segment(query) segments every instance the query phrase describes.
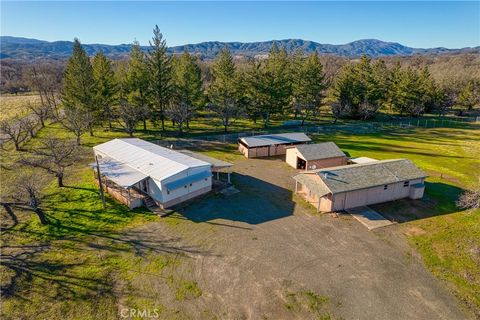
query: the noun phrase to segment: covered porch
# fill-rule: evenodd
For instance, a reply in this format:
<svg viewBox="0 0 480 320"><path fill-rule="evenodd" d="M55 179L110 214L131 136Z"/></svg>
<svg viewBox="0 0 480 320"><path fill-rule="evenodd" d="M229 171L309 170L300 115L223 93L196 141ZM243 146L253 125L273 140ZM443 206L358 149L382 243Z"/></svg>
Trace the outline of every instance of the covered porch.
<svg viewBox="0 0 480 320"><path fill-rule="evenodd" d="M147 196L142 189L142 185L147 185L148 176L124 164L113 159L103 157L105 158L99 159L98 167L96 163L90 164L94 171L94 175L98 184L99 180L101 183L99 187L101 188L115 199L129 207L131 209L145 205L145 201ZM100 180L98 178L100 173Z"/></svg>
<svg viewBox="0 0 480 320"><path fill-rule="evenodd" d="M215 185L231 184L231 175L233 164L228 162L217 159L203 154L184 149L180 149L182 150L177 150L180 152L194 158L210 163L213 175L212 183Z"/></svg>

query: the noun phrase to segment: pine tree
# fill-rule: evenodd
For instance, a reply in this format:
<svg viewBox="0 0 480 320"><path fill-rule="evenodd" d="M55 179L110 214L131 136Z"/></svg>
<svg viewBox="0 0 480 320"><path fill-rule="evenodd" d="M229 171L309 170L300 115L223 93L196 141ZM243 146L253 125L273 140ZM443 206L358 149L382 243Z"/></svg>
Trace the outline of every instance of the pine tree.
<svg viewBox="0 0 480 320"><path fill-rule="evenodd" d="M324 80L323 66L320 61L319 54L316 52L304 59L302 56L296 56L292 63L294 67L292 71L293 75L292 90L293 103L295 111L302 116L302 126L306 118L319 113L319 111L326 87Z"/></svg>
<svg viewBox="0 0 480 320"><path fill-rule="evenodd" d="M93 127L98 111L94 103L95 87L92 66L88 57L79 40L75 38L74 42L72 55L68 61L64 72L63 87L61 98L65 109L77 109L87 115L89 120L87 125L90 131L90 135L93 135Z"/></svg>
<svg viewBox="0 0 480 320"><path fill-rule="evenodd" d="M474 106L480 103L480 84L479 82L474 80L469 80L471 81L468 81L460 92L457 99L457 103L468 111L472 110Z"/></svg>
<svg viewBox="0 0 480 320"><path fill-rule="evenodd" d="M112 126L113 114L112 107L116 102L118 88L113 70L111 61L100 51L95 56L93 60L93 75L95 83L95 89L94 103L103 110L102 119L108 121L109 129L112 130Z"/></svg>
<svg viewBox="0 0 480 320"><path fill-rule="evenodd" d="M162 124L162 130L165 131L165 110L170 103L174 92L174 85L172 79L172 58L167 52L167 46L159 27L156 25L153 31L154 35L150 44L151 49L148 54L147 62L150 78L151 105L153 106L152 115L154 120L160 119Z"/></svg>
<svg viewBox="0 0 480 320"><path fill-rule="evenodd" d="M229 51L225 46L219 53L216 60L211 66L213 79L208 90L208 95L210 102L209 108L219 116L222 120L225 132L227 132L232 120L241 113L240 107L237 100L238 96L238 90L236 85L237 81L237 76L236 67L234 63L233 58Z"/></svg>
<svg viewBox="0 0 480 320"><path fill-rule="evenodd" d="M358 64L349 64L343 67L336 79L333 87L331 91L331 95L335 102L332 106L334 115L341 117L347 117L357 119L365 119L372 118L381 107L386 98L386 94L380 84L381 79L376 76L370 58L363 56Z"/></svg>
<svg viewBox="0 0 480 320"><path fill-rule="evenodd" d="M176 97L176 103L184 104L183 105L185 109L183 113L185 116L185 123L188 130L190 119L194 114L196 109L200 107L204 101L202 85L202 76L200 67L198 66L196 57L189 54L188 50L186 48L181 57L177 59L174 65L174 74Z"/></svg>
<svg viewBox="0 0 480 320"><path fill-rule="evenodd" d="M147 130L146 120L149 114L149 103L150 99L149 95L150 91L149 90L150 80L148 68L145 55L142 51L139 44L136 40L132 45L132 49L130 54L126 71L125 79L123 80L124 84L124 98L128 101L128 105L133 106L142 111L140 119L143 123L144 130Z"/></svg>

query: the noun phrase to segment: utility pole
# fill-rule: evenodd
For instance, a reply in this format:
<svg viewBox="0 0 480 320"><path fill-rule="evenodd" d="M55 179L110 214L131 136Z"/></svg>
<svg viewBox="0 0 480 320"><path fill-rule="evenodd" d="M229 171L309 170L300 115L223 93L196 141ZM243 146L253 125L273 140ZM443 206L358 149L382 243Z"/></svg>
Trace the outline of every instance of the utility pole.
<svg viewBox="0 0 480 320"><path fill-rule="evenodd" d="M95 155L96 164L97 168L97 173L100 190L100 193L104 209L106 209L106 204L105 199L102 182L100 168L99 164L98 157L99 156Z"/></svg>

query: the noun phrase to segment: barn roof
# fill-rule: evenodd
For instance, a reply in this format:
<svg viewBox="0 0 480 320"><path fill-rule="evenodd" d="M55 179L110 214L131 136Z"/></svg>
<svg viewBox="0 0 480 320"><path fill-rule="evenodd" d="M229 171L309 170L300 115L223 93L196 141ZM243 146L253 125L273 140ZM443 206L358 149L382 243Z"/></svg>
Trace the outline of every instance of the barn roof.
<svg viewBox="0 0 480 320"><path fill-rule="evenodd" d="M323 142L325 143L311 144L306 144L298 145L295 147L303 158L308 161L313 160L332 158L346 156L339 148L334 142Z"/></svg>
<svg viewBox="0 0 480 320"><path fill-rule="evenodd" d="M321 184L328 188L332 194L368 188L398 182L422 178L428 176L411 161L407 159L394 159L392 160L385 160L372 162L361 164L357 164L327 168L305 172L293 178L301 183L300 179L306 179L302 175L312 175L317 176L321 179L316 181L317 184Z"/></svg>
<svg viewBox="0 0 480 320"><path fill-rule="evenodd" d="M169 149L160 146L137 138L124 138L120 139L114 139L102 144L95 146L94 150L98 151L104 154L108 157L120 163L136 170L143 174L159 181L190 168L206 166L207 167L211 166L209 163L189 156L185 154Z"/></svg>
<svg viewBox="0 0 480 320"><path fill-rule="evenodd" d="M266 135L262 135L247 137L240 138L239 140L249 147L257 147L275 145L306 142L310 142L311 140L307 135L301 132L295 132L293 133L271 134Z"/></svg>

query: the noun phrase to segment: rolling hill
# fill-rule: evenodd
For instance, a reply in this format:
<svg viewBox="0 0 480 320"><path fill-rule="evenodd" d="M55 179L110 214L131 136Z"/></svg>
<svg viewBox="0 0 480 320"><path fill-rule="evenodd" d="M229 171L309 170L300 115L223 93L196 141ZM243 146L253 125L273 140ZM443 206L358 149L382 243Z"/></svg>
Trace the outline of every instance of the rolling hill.
<svg viewBox="0 0 480 320"><path fill-rule="evenodd" d="M455 49L450 49L441 47L425 49L408 47L397 43L371 39L360 40L341 45L323 44L316 42L299 39L287 39L248 43L238 42L224 42L212 41L173 47L169 48L170 53L179 54L186 48L190 51L206 59L214 58L221 48L227 46L234 56L253 56L267 54L274 41L278 46L283 46L290 52L300 49L306 53L311 53L317 51L322 54L328 54L349 57L367 55L372 57L389 56L406 56L418 54L436 54L466 52L480 52L480 47ZM7 36L0 36L0 58L7 58L28 60L37 59L66 59L71 53L73 41L58 41L50 42L41 40ZM82 44L89 55L94 55L97 51L101 50L109 57L116 59L126 56L130 50L130 44L109 45L101 44ZM149 50L145 45L144 50Z"/></svg>

